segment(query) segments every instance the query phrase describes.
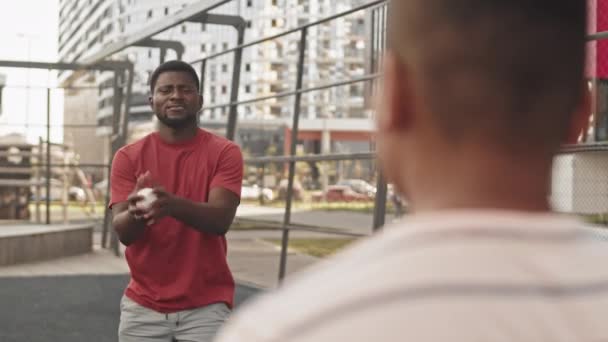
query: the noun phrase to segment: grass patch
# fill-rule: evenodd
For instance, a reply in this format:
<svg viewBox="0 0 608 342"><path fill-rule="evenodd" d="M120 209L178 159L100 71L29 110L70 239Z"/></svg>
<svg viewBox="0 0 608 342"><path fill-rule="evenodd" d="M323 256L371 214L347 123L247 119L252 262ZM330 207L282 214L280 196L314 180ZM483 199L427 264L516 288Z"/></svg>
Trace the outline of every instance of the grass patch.
<svg viewBox="0 0 608 342"><path fill-rule="evenodd" d="M252 231L273 230L280 230L279 228L275 227L270 227L261 225L258 223L244 222L238 221L240 220L235 220L231 226L229 230L247 231Z"/></svg>
<svg viewBox="0 0 608 342"><path fill-rule="evenodd" d="M323 202L301 201L293 202L293 207L302 210L336 211L340 211L362 213L370 214L374 212L374 202ZM279 208L285 208L285 201L275 201L273 202L267 202L263 205L264 207ZM389 214L394 214L395 210L391 202L387 202L386 211ZM244 201L242 202L251 205L260 205L259 202L253 201Z"/></svg>
<svg viewBox="0 0 608 342"><path fill-rule="evenodd" d="M342 238L337 238L335 239L290 239L289 244L289 248L298 252L316 257L324 258L329 256L344 248L357 239L350 238L346 239ZM281 239L268 239L267 241L281 247Z"/></svg>

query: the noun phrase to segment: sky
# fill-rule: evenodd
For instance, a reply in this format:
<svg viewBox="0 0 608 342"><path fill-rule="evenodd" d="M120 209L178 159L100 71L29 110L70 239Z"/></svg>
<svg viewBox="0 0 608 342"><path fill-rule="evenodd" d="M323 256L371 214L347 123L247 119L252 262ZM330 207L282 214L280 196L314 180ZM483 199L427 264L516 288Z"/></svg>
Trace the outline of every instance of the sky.
<svg viewBox="0 0 608 342"><path fill-rule="evenodd" d="M57 61L58 19L58 12L59 0L0 0L2 7L0 14L0 41L3 45L0 49L0 60L40 61L53 62ZM7 84L3 92L2 114L0 116L0 136L12 132L25 133L29 142L37 143L40 135L46 139L46 115L47 111L46 86L56 87L56 72L49 73L45 70L5 68L0 68L0 74L4 74L7 78ZM58 89L53 89L51 97L51 125L59 126L51 129L51 141L60 143L63 139L63 131L60 127L63 122L63 98L62 91ZM9 126L6 124L24 124L29 122L30 128Z"/></svg>

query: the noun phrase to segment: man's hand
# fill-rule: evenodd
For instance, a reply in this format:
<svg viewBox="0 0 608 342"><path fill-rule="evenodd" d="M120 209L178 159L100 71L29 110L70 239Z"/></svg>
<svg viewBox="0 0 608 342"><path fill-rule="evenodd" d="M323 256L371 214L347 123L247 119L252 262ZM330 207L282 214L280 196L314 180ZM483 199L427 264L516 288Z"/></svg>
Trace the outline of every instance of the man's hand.
<svg viewBox="0 0 608 342"><path fill-rule="evenodd" d="M136 183L135 187L129 196L127 200L128 206L128 212L136 221L145 220L147 225L151 225L149 221L146 218L147 214L152 210L150 209L143 209L136 204L144 198L137 193L144 188L151 182L151 175L149 171L144 174L139 176Z"/></svg>
<svg viewBox="0 0 608 342"><path fill-rule="evenodd" d="M142 236L145 231L147 222L143 218L147 214L147 210L143 210L142 208L138 208L137 203L143 199L142 196L137 195L138 191L142 189L151 182L151 174L147 171L146 173L138 177L134 189L128 197L127 201L118 203L112 206L113 217L112 224L120 240L125 246L129 246Z"/></svg>
<svg viewBox="0 0 608 342"><path fill-rule="evenodd" d="M168 192L163 188L159 186L155 187L153 192L157 198L151 206L149 210L143 214L143 218L147 223L148 225L152 225L160 219L167 216L171 216L173 207L175 202L176 196Z"/></svg>

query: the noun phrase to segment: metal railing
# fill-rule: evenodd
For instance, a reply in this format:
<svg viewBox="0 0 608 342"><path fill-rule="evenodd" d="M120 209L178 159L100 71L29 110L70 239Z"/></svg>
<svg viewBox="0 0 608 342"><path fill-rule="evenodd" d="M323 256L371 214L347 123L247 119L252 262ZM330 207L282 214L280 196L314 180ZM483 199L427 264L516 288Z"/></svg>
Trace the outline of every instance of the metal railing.
<svg viewBox="0 0 608 342"><path fill-rule="evenodd" d="M0 129L4 129L6 133L16 134L15 138L0 143L0 189L9 192L16 188L29 196L27 201L30 207L35 206L35 212L30 212L27 218L20 219L43 224L66 223L71 220L67 214L68 200L68 188L76 184L81 185L83 189L92 190L92 184L84 184L87 175L107 173L110 163L83 163L69 156L76 156L72 145L57 142L57 136L52 137L52 130L60 128L83 132L87 136L95 136L95 131L100 127L96 124L54 124L51 118L52 106L51 95L53 91L67 89L60 87L15 87L11 85L5 87L5 91L12 91L16 89L27 91L33 89L44 90L44 110L46 119L44 124L38 120L33 123L25 115L25 122L0 122ZM63 206L63 214L59 217L52 215L51 205L58 205ZM38 133L36 137L37 143L22 141L28 135L32 137L32 128L38 128ZM96 202L105 203L105 195L103 199L85 198L88 206ZM6 215L6 209L15 204L4 201L0 207ZM31 112L39 115L42 108L33 108ZM61 182L61 189L57 189L57 185L50 183L57 180ZM87 89L90 87L72 87L71 90ZM103 208L101 214L97 219L103 219L105 211ZM74 180L60 180L65 176ZM58 191L63 193L59 196L55 195ZM80 141L74 141L77 145ZM84 170L93 172L81 172Z"/></svg>
<svg viewBox="0 0 608 342"><path fill-rule="evenodd" d="M279 281L285 277L287 265L287 254L291 231L303 231L351 237L361 237L367 235L351 231L293 223L292 216L294 205L294 187L296 172L296 163L305 162L370 161L376 159L373 150L368 152L343 154L297 155L297 150L303 95L310 93L361 83L369 84L373 94L374 82L380 77L381 55L386 46L387 0L377 0L361 6L264 38L245 43L243 39L244 21L234 21L234 26L237 30L237 43L235 47L192 61L191 64L200 64L201 77L202 83L200 91L204 91L207 64L212 60L230 55L234 55L234 60L230 98L229 102L203 107L203 112L228 107L227 136L234 140L238 124L238 110L239 106L272 100L287 98L293 98L293 105L291 109L291 136L285 156L268 156L253 158L246 158L245 163L249 165L257 165L266 171L266 166L272 164L287 165L287 179L286 198L282 222L256 220L260 225L279 228L282 232L280 262L278 273ZM310 86L305 86L304 78L309 39L311 35L311 30L324 24L332 22L361 11L369 11L369 37L368 74ZM288 36L294 34L299 34L297 51L295 81L291 90L239 101L240 76L243 50ZM384 223L387 201L387 185L380 171L376 168L375 175L377 192L375 198L372 230L378 230ZM602 152L608 151L607 145L565 146L562 154L575 153ZM602 32L589 36L589 41L608 39L608 32ZM80 167L93 167L108 168L107 164L81 164ZM122 116L118 128L126 127L126 114ZM48 163L47 167L64 167L67 165ZM111 49L99 56L105 57L115 51ZM119 112L122 98L116 98ZM107 214L104 233L108 234ZM119 142L113 146L114 151L121 143Z"/></svg>
<svg viewBox="0 0 608 342"><path fill-rule="evenodd" d="M302 230L348 236L364 236L353 232L313 227L292 223L292 217L295 170L296 162L310 162L352 160L374 160L373 152L350 154L335 154L296 156L301 112L302 95L313 92L364 82L374 82L379 76L378 72L380 56L385 46L386 23L387 17L386 8L387 0L378 0L331 16L264 38L245 43L239 42L235 47L192 61L192 64L200 64L202 84L204 88L207 65L210 60L233 54L238 62L233 65L233 76L232 89L230 102L203 107L202 112L222 108L229 108L229 114L227 132L227 137L234 140L237 127L237 107L243 105L288 97L294 97L292 113L291 134L287 156L250 158L245 161L247 165L261 165L264 171L266 164L279 163L286 163L288 168L286 198L283 220L280 226L282 230L280 265L278 274L279 280L283 279L286 273L289 236L290 230ZM367 10L371 11L368 17L370 30L370 57L368 69L370 74L304 88L304 77L305 61L307 54L307 40L310 30L323 24L337 20L358 12ZM238 100L241 66L239 61L244 49L282 38L294 34L299 34L297 56L295 82L293 90L245 100ZM376 198L374 217L374 229L379 229L384 223L386 203L386 185L381 174L377 173L378 191ZM272 223L265 222L266 227Z"/></svg>
<svg viewBox="0 0 608 342"><path fill-rule="evenodd" d="M238 91L238 84L233 87L232 101L226 103L207 106L202 110L212 110L220 108L230 108L231 115L236 117L236 108L239 106L287 97L295 97L293 109L292 135L287 156L248 158L245 162L249 165L260 165L262 170L266 170L265 165L275 163L284 163L288 165L288 177L287 194L283 222L279 224L270 222L257 221L266 226L278 226L282 230L281 253L279 271L279 280L283 279L285 275L290 231L312 231L338 235L357 236L362 235L346 231L338 231L292 223L291 217L293 202L295 167L296 162L310 162L352 160L372 160L376 157L373 152L354 154L332 154L296 156L296 147L298 140L298 129L301 112L301 95L307 93L362 82L372 82L380 76L381 59L379 57L386 47L386 28L387 14L386 9L387 1L375 1L370 3L339 14L274 35L243 44L239 44L235 47L194 61L191 63L201 63L201 70L203 77L209 60L233 53L241 53L244 49L296 33L300 34L297 65L297 76L294 90L281 92L276 94L239 101L234 93ZM371 73L367 75L306 88L302 81L307 45L307 36L311 28L319 25L365 9L371 9L370 64ZM387 185L382 176L381 172L377 171L377 191L374 208L374 216L373 229L378 229L383 225L386 212ZM606 145L590 145L586 146L566 146L560 154L575 153L585 153L593 151L607 151ZM228 122L228 136L233 139L237 124L235 118ZM608 32L602 32L588 36L589 41L608 39ZM235 72L240 72L240 66L235 66Z"/></svg>
<svg viewBox="0 0 608 342"><path fill-rule="evenodd" d="M89 167L105 170L109 173L110 163L81 164L64 162L57 162L52 155L52 147L61 145L51 141L51 128L56 126L51 123L51 92L55 89L66 89L62 87L46 87L35 87L35 89L46 89L46 105L44 111L46 118L46 122L33 124L26 122L22 125L27 130L32 127L45 128L45 133L41 134L37 152L32 161L26 166L27 170L20 165L6 165L10 175L11 168L15 170L21 168L21 172L32 173L36 181L21 182L12 186L8 184L3 184L5 190L9 188L17 188L21 192L29 194L31 185L36 188L35 220L42 223L40 207L40 189L46 189L44 204L46 210L44 224L51 224L51 198L52 188L51 179L56 169L62 169L66 174L69 169ZM4 60L0 62L0 67L11 68L26 68L31 69L73 71L75 73L81 73L87 71L112 72L115 80L121 79L114 84L113 108L111 126L112 134L109 138L110 150L115 151L126 143L128 127L129 106L134 75L134 65L127 61L103 61L88 64L74 63L59 63L12 61ZM107 208L109 197L105 197L103 213L104 224L102 245L106 248L106 239L109 235L109 220L110 214ZM95 126L87 124L67 124L62 127L77 129L94 128ZM63 211L63 221L67 220L67 205L65 197L67 192L64 193L62 201ZM115 253L119 255L118 239L113 234L111 244ZM12 123L3 125L14 127L19 125ZM19 87L29 91L32 87ZM11 88L13 86L5 86L4 90ZM91 87L80 87L84 89L91 89ZM40 179L44 179L44 184L41 184ZM68 184L64 178L63 185ZM109 183L106 192L109 194ZM79 87L68 87L70 89L75 89Z"/></svg>

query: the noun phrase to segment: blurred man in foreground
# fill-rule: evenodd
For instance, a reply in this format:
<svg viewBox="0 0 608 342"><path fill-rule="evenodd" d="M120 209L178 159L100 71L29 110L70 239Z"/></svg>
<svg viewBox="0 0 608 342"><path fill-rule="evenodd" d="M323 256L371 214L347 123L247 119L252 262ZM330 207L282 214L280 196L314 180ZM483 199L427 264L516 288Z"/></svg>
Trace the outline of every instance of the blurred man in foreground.
<svg viewBox="0 0 608 342"><path fill-rule="evenodd" d="M608 312L608 269L603 265L608 256L608 245L595 237L592 229L577 219L551 213L548 201L552 158L577 116L585 112L584 62L585 58L586 3L580 0L392 0L389 10L389 49L385 63L381 107L377 116L379 157L388 178L406 195L413 216L290 281L275 293L263 297L236 314L220 336L219 342L261 341L608 341L608 327L603 323Z"/></svg>

